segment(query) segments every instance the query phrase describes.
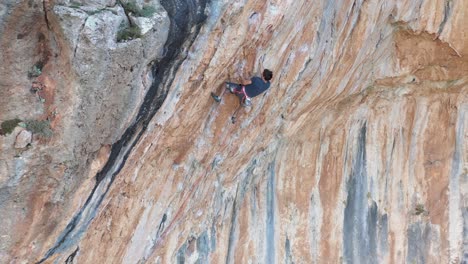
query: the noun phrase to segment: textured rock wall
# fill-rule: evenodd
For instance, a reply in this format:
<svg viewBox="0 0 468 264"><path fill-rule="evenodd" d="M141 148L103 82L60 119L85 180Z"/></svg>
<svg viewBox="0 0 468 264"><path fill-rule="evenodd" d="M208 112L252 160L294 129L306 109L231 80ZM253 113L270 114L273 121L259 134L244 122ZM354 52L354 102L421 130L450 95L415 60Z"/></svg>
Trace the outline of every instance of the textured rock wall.
<svg viewBox="0 0 468 264"><path fill-rule="evenodd" d="M4 215L1 226L0 262L199 263L462 263L468 261L468 130L468 69L467 2L459 0L443 1L229 1L163 0L137 3L140 7L148 4L155 7L153 15L147 19L127 13L122 2L107 1L57 2L20 2L1 4L2 61L0 72L0 119L49 120L53 134L50 138L34 132L30 146L15 150L16 137L26 129L19 126L10 134L0 136L0 209ZM220 105L210 101L209 92L221 91L223 82L259 73L264 66L275 71L271 91L253 99L253 107L241 111L237 124L230 124L230 117L237 106L237 99L227 94ZM122 22L139 24L143 37L118 43L116 36ZM27 76L39 60L45 64L38 76Z"/></svg>
<svg viewBox="0 0 468 264"><path fill-rule="evenodd" d="M36 129L29 145L18 148L13 146L19 134L26 130L19 126L11 133L0 136L0 184L1 210L3 214L0 262L5 262L12 256L27 260L25 254L35 259L39 249L37 245L42 245L52 232L60 233L67 224L68 219L61 224L61 218L75 213L82 206L94 185L94 177L107 160L112 144L116 142L134 118L142 101L152 82L151 65L161 57L168 32L169 22L166 11L155 1L150 3L156 8L153 16L149 18L152 27L141 38L126 42L118 42L116 37L120 24L127 19L121 6L114 3L60 2L56 3L37 1L9 1L4 5L0 27L2 46L0 76L0 121L18 118L26 122L31 120L49 125L54 134L46 136L42 129Z"/></svg>

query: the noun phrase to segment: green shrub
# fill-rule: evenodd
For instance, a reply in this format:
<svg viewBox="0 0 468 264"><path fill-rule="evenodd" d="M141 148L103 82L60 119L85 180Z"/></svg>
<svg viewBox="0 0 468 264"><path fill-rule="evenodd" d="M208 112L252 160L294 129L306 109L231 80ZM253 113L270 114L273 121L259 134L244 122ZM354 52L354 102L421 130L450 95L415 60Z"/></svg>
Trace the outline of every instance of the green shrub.
<svg viewBox="0 0 468 264"><path fill-rule="evenodd" d="M85 11L85 12L90 16L100 13L106 10L107 9L97 9L99 10Z"/></svg>
<svg viewBox="0 0 468 264"><path fill-rule="evenodd" d="M124 10L128 13L132 13L134 16L139 17L150 17L156 12L156 8L152 6L143 6L143 8L139 8L135 1L130 1L126 3L122 3L122 6Z"/></svg>
<svg viewBox="0 0 468 264"><path fill-rule="evenodd" d="M68 7L76 9L80 9L82 7L80 6L82 5L72 4Z"/></svg>
<svg viewBox="0 0 468 264"><path fill-rule="evenodd" d="M146 17L150 17L156 12L156 8L152 6L144 6L141 11L141 13L140 11L141 16Z"/></svg>
<svg viewBox="0 0 468 264"><path fill-rule="evenodd" d="M21 121L20 119L16 118L15 119L7 120L1 123L1 126L0 135L6 135L11 133L14 129Z"/></svg>
<svg viewBox="0 0 468 264"><path fill-rule="evenodd" d="M40 61L33 65L32 67L28 72L28 77L31 78L40 76L42 72L43 66L44 66L42 62Z"/></svg>
<svg viewBox="0 0 468 264"><path fill-rule="evenodd" d="M122 42L122 41L134 39L142 37L141 36L141 32L139 27L135 25L131 26L123 27L121 26L117 34L117 42Z"/></svg>
<svg viewBox="0 0 468 264"><path fill-rule="evenodd" d="M415 215L420 215L424 213L426 213L426 211L423 204L418 204L417 206L416 204L415 211Z"/></svg>
<svg viewBox="0 0 468 264"><path fill-rule="evenodd" d="M82 4L77 2L72 1L71 0L70 5L69 7L77 9L75 8L79 8L83 6Z"/></svg>
<svg viewBox="0 0 468 264"><path fill-rule="evenodd" d="M51 137L53 133L52 129L51 129L49 121L45 120L39 121L41 120L29 120L25 122L25 128L30 131L34 134L37 134L46 137Z"/></svg>
<svg viewBox="0 0 468 264"><path fill-rule="evenodd" d="M137 6L136 2L130 1L126 3L122 3L122 7L123 7L125 11L134 14L136 16L140 16L140 11L141 11L139 7Z"/></svg>

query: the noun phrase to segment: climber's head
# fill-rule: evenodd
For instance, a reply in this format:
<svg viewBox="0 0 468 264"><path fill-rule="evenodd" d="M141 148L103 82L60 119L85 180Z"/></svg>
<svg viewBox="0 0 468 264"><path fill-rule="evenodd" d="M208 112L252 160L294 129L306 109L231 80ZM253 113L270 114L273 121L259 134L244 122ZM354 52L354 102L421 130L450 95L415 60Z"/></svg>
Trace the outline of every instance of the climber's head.
<svg viewBox="0 0 468 264"><path fill-rule="evenodd" d="M264 69L263 74L263 76L264 80L269 81L271 80L273 76L273 72L267 69Z"/></svg>

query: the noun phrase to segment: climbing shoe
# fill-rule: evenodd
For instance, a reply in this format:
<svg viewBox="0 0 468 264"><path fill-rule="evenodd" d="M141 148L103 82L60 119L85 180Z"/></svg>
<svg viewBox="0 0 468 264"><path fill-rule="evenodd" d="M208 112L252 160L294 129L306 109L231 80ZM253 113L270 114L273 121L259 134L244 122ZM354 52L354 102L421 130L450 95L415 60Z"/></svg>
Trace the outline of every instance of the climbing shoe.
<svg viewBox="0 0 468 264"><path fill-rule="evenodd" d="M234 92L234 88L230 85L227 83L226 84L226 89L228 89L232 95Z"/></svg>
<svg viewBox="0 0 468 264"><path fill-rule="evenodd" d="M243 102L243 106L247 107L252 106L252 103L250 98L248 96Z"/></svg>
<svg viewBox="0 0 468 264"><path fill-rule="evenodd" d="M213 99L217 102L220 102L221 100L221 98L215 94L216 93L211 92L211 95Z"/></svg>

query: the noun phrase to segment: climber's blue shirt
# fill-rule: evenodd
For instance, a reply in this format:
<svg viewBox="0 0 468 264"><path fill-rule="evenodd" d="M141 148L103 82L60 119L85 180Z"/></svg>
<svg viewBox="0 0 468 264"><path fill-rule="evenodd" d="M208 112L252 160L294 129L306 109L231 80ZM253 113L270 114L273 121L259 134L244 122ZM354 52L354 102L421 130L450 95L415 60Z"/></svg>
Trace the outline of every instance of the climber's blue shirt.
<svg viewBox="0 0 468 264"><path fill-rule="evenodd" d="M251 84L245 86L245 90L246 92L248 97L254 97L259 95L267 90L270 86L270 82L266 81L268 82L263 81L263 79L259 77L254 77L252 78L251 79Z"/></svg>

